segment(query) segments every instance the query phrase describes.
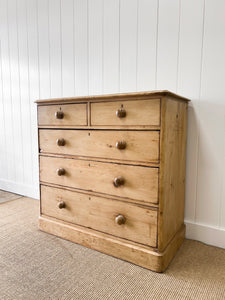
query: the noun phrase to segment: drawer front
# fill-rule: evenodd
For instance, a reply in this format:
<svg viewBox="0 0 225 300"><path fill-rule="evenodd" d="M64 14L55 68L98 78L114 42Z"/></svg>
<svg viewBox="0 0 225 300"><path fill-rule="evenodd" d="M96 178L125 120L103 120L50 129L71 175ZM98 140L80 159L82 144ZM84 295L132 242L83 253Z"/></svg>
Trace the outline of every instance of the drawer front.
<svg viewBox="0 0 225 300"><path fill-rule="evenodd" d="M153 126L160 126L160 99L155 99L153 100L129 101L97 103L91 103L91 125L100 126Z"/></svg>
<svg viewBox="0 0 225 300"><path fill-rule="evenodd" d="M133 166L111 163L105 163L92 161L51 157L40 156L40 181L45 182L86 190L112 195L120 197L128 198L147 203L158 203L158 168L143 167L137 166Z"/></svg>
<svg viewBox="0 0 225 300"><path fill-rule="evenodd" d="M87 104L67 104L69 105L63 104L65 105L50 105L38 106L38 124L41 126L57 126L61 127L66 126L83 126L87 125Z"/></svg>
<svg viewBox="0 0 225 300"><path fill-rule="evenodd" d="M159 160L159 131L103 131L97 130L93 131L89 130L49 130L43 129L39 131L40 149L41 153L68 154L67 155L85 156L132 161L152 162L156 164Z"/></svg>
<svg viewBox="0 0 225 300"><path fill-rule="evenodd" d="M41 186L41 200L42 214L87 227L140 243L155 247L157 239L157 211L152 210L140 207L134 204L126 203L119 201L97 197L46 186ZM119 221L123 223L119 225Z"/></svg>

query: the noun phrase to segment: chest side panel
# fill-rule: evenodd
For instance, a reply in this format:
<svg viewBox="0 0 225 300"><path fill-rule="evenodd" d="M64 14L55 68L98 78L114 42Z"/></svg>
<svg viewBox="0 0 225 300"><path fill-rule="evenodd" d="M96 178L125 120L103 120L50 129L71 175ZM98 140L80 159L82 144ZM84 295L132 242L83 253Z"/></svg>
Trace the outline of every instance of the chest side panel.
<svg viewBox="0 0 225 300"><path fill-rule="evenodd" d="M158 225L159 233L158 241L159 249L163 250L183 224L184 216L185 184L186 147L187 110L187 104L184 102L179 102L172 99L163 99L162 104L162 121L160 147L160 164L159 187L159 221Z"/></svg>

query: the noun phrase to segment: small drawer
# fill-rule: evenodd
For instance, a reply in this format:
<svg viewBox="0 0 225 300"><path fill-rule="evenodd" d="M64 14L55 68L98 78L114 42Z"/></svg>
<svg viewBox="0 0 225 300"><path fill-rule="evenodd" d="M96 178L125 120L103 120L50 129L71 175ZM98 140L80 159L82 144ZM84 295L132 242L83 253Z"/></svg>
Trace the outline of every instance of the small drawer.
<svg viewBox="0 0 225 300"><path fill-rule="evenodd" d="M148 100L118 101L107 102L91 103L91 126L117 126L121 127L126 126L136 127L141 126L160 126L160 99L152 99Z"/></svg>
<svg viewBox="0 0 225 300"><path fill-rule="evenodd" d="M131 161L149 162L156 163L159 161L159 131L137 131L129 130L131 131L119 130L121 131L103 130L54 130L40 129L39 132L40 153L65 154L65 155L84 156L101 158Z"/></svg>
<svg viewBox="0 0 225 300"><path fill-rule="evenodd" d="M131 199L149 204L150 203L158 203L158 168L145 167L112 163L107 163L92 161L75 159L41 156L40 159L40 180L43 182L85 190L112 195L117 197L121 197Z"/></svg>
<svg viewBox="0 0 225 300"><path fill-rule="evenodd" d="M119 201L89 195L51 187L41 185L41 209L42 214L56 218L65 221L73 223L103 232L150 246L156 247L157 237L157 211L141 207L134 204L126 203Z"/></svg>
<svg viewBox="0 0 225 300"><path fill-rule="evenodd" d="M64 104L62 105L48 105L38 106L38 125L43 126L56 126L60 127L67 126L83 126L87 125L87 104Z"/></svg>

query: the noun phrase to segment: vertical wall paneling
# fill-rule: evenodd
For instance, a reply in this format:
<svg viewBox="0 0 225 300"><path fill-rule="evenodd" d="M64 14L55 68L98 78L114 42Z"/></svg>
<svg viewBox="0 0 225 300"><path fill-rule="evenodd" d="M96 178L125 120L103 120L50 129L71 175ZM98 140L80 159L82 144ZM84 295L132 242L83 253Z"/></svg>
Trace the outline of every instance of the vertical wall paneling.
<svg viewBox="0 0 225 300"><path fill-rule="evenodd" d="M61 39L61 1L59 0L49 0L49 44L50 62L51 96L56 98L62 96L62 62Z"/></svg>
<svg viewBox="0 0 225 300"><path fill-rule="evenodd" d="M138 36L137 38L138 10L138 6L139 0L120 0L120 92L133 92L137 90L137 44Z"/></svg>
<svg viewBox="0 0 225 300"><path fill-rule="evenodd" d="M27 17L26 0L17 0L17 18L18 22L17 26L18 34L18 42L19 64L20 92L21 106L21 112L20 112L22 131L22 135L23 165L24 181L27 185L31 185L33 181L32 175L32 145L30 142L32 134L31 131L31 115L29 87L29 68L28 51L27 28Z"/></svg>
<svg viewBox="0 0 225 300"><path fill-rule="evenodd" d="M220 206L220 221L219 219L220 228L223 228L225 231L225 200L224 202L225 194L225 154L224 157L222 159L222 182L220 200L221 201ZM225 141L225 115L224 117L224 124L223 126L224 130L223 141ZM224 154L225 152L225 144L224 146ZM223 113L225 114L225 112Z"/></svg>
<svg viewBox="0 0 225 300"><path fill-rule="evenodd" d="M159 0L158 30L158 34L157 57L157 76L156 89L167 89L176 92L177 82L177 77L178 57L179 29L179 25L180 15L179 17L180 1L182 0L167 1L169 0Z"/></svg>
<svg viewBox="0 0 225 300"><path fill-rule="evenodd" d="M8 11L8 28L9 48L10 66L11 98L12 104L11 109L12 119L13 133L12 137L13 143L13 149L10 151L14 151L13 158L15 163L14 165L14 169L10 171L13 173L12 181L16 181L23 182L24 178L24 174L23 143L23 138L24 134L22 130L22 118L21 114L22 110L21 103L21 81L20 74L19 55L18 32L18 25L17 6L14 0L9 0L11 1L7 1Z"/></svg>
<svg viewBox="0 0 225 300"><path fill-rule="evenodd" d="M206 0L205 5L205 19L203 51L202 79L201 84L200 112L199 113L199 132L198 173L196 221L203 224L207 224L215 226L219 226L221 210L221 202L223 198L221 196L223 170L222 166L224 154L224 140L221 135L224 130L225 106L224 107L225 92L224 88L225 68L225 17L224 19L225 3L223 0L218 0L215 6L214 1Z"/></svg>
<svg viewBox="0 0 225 300"><path fill-rule="evenodd" d="M44 99L46 98L50 98L51 96L51 89L50 66L50 58L49 35L49 1L47 0L37 0L38 6L38 29L39 61L39 72L40 78L39 76L40 86L40 98Z"/></svg>
<svg viewBox="0 0 225 300"><path fill-rule="evenodd" d="M12 113L11 83L10 60L9 46L8 25L8 12L7 1L0 1L0 21L1 43L1 54L2 62L1 60L2 72L3 99L4 114L5 126L6 133L5 131L5 154L6 162L4 170L4 174L3 172L0 173L1 183L1 187L7 186L8 181L10 186L14 181L13 181L15 177L14 168L15 165L13 153L14 146L14 142L13 138L14 134L13 129L14 128L13 123Z"/></svg>
<svg viewBox="0 0 225 300"><path fill-rule="evenodd" d="M106 5L105 1L103 16L104 16L103 25L103 92L107 94L119 92L119 0L108 0Z"/></svg>
<svg viewBox="0 0 225 300"><path fill-rule="evenodd" d="M182 0L180 10L180 34L179 45L178 78L177 92L193 99L188 108L188 121L187 152L186 193L186 200L185 216L186 220L195 221L196 186L197 176L198 142L198 128L197 124L198 112L198 105L200 93L200 89L202 53L203 20L204 16L204 0L198 1L186 1ZM190 14L191 16L191 23L190 20Z"/></svg>
<svg viewBox="0 0 225 300"><path fill-rule="evenodd" d="M37 0L28 0L27 3L27 26L28 48L29 72L29 97L31 112L31 130L32 134L30 143L32 148L32 162L33 182L27 194L28 195L35 198L39 198L39 185L37 184L39 180L38 163L38 149L37 118L37 110L36 105L33 101L40 98L39 85L39 75L38 52L38 37L37 14Z"/></svg>
<svg viewBox="0 0 225 300"><path fill-rule="evenodd" d="M33 197L39 198L38 173L38 145L36 99L108 93L140 91L156 89L167 89L193 99L189 106L188 125L185 220L187 227L187 237L223 247L225 238L225 90L224 86L225 70L225 0L214 1L210 0L189 1L181 0L30 0L0 0L0 188Z"/></svg>
<svg viewBox="0 0 225 300"><path fill-rule="evenodd" d="M137 53L137 90L140 91L154 90L156 85L155 79L156 67L156 55L157 33L158 11L157 13L158 5L158 0L151 1L146 0L139 1L138 16L138 30Z"/></svg>
<svg viewBox="0 0 225 300"><path fill-rule="evenodd" d="M180 26L179 49L178 74L178 80L177 91L185 94L186 96L196 100L199 98L200 88L201 60L202 58L202 45L204 9L204 0L200 0L197 2L193 0L185 1L186 0L181 0L180 9ZM190 14L191 16L191 23L190 20Z"/></svg>
<svg viewBox="0 0 225 300"><path fill-rule="evenodd" d="M61 0L61 23L62 57L62 79L63 97L70 96L74 96L75 94L74 85L75 81L74 76L74 48L73 50L74 44L74 26L73 15L74 11L73 4L73 0Z"/></svg>
<svg viewBox="0 0 225 300"><path fill-rule="evenodd" d="M88 63L88 0L75 0L74 3L74 47L75 81L75 95L88 95L89 86Z"/></svg>
<svg viewBox="0 0 225 300"><path fill-rule="evenodd" d="M88 35L89 55L89 95L96 94L101 94L102 92L103 62L102 57L103 51L103 2L106 2L102 0L97 0L93 1L89 0L88 3L88 31L89 37Z"/></svg>
<svg viewBox="0 0 225 300"><path fill-rule="evenodd" d="M6 145L5 140L5 130L6 132L5 125L5 116L4 109L3 94L3 90L2 71L2 63L1 44L1 40L0 43L0 158L1 156L0 163L0 168L1 170L5 170L7 168L6 161L5 145ZM1 178L3 174L0 174L0 180Z"/></svg>
<svg viewBox="0 0 225 300"><path fill-rule="evenodd" d="M2 171L3 167L3 160L4 158L5 160L4 153L5 153L3 149L5 135L4 134L5 130L4 121L4 113L3 96L3 92L2 75L2 65L1 48L1 40L0 42L0 156L2 159L0 159L0 168Z"/></svg>

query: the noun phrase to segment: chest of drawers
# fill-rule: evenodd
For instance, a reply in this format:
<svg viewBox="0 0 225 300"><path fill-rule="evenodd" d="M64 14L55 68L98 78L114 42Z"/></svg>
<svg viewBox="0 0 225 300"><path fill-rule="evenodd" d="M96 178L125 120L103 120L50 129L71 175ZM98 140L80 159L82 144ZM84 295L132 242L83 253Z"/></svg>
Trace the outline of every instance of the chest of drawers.
<svg viewBox="0 0 225 300"><path fill-rule="evenodd" d="M187 99L167 91L148 92L71 98L40 100L36 101L38 105L39 151L40 175L40 191L41 207L39 221L39 228L44 231L99 251L131 262L154 271L160 272L164 271L180 246L184 238L185 228L183 221L184 217L186 136L187 110Z"/></svg>

